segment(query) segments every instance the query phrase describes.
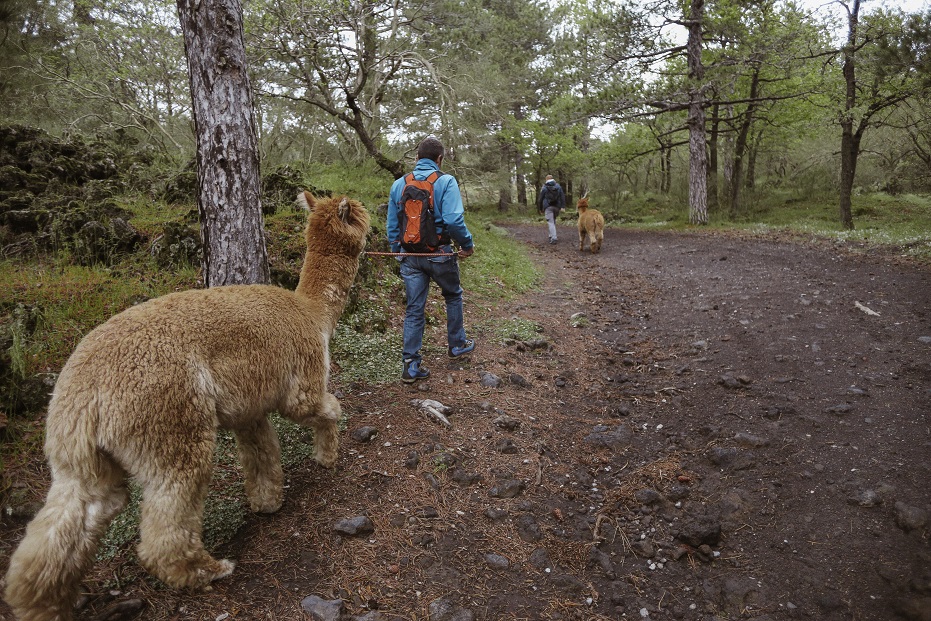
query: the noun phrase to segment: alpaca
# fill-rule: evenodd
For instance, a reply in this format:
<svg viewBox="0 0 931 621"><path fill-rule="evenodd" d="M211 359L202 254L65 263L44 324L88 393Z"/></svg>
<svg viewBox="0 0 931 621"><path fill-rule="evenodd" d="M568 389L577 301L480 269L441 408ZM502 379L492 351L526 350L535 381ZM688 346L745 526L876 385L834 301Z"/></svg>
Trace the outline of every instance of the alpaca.
<svg viewBox="0 0 931 621"><path fill-rule="evenodd" d="M237 285L173 293L127 309L90 332L78 345L59 375L48 410L45 451L53 477L45 505L33 519L9 564L5 597L21 621L70 620L81 580L92 565L99 541L110 522L127 502L126 477L133 477L143 489L138 557L143 567L171 587L201 588L233 572L234 562L214 559L205 549L201 539L205 499L211 474L218 427L234 431L244 474L246 495L252 511L270 513L279 509L283 500L283 479L278 438L266 415L274 411L315 430L315 460L330 468L337 459L339 402L327 389L330 362L328 346L354 280L369 227L368 213L360 204L345 197L316 200L304 192L298 198L310 211L305 233L307 251L296 291L265 285Z"/></svg>
<svg viewBox="0 0 931 621"><path fill-rule="evenodd" d="M586 235L589 241L591 252L596 253L600 252L603 239L604 217L599 211L588 208L588 196L584 196L577 202L578 218L579 250L583 252Z"/></svg>

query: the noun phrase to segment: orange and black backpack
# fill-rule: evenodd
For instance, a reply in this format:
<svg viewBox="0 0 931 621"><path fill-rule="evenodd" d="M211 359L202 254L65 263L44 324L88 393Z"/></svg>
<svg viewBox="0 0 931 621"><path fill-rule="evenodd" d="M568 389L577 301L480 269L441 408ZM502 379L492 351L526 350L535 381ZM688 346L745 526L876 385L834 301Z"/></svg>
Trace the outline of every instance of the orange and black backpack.
<svg viewBox="0 0 931 621"><path fill-rule="evenodd" d="M425 180L416 180L412 172L405 176L405 184L399 202L399 208L398 212L401 234L400 244L405 251L416 253L431 253L436 251L439 246L450 241L445 234L437 236L434 211L434 182L445 173L441 171L434 171Z"/></svg>

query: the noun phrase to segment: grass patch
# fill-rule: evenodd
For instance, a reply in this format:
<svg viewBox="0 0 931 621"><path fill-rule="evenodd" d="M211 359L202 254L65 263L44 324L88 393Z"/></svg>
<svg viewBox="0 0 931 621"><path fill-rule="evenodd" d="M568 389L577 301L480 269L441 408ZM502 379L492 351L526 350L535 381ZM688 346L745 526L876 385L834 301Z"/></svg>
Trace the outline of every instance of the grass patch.
<svg viewBox="0 0 931 621"><path fill-rule="evenodd" d="M331 164L314 162L304 162L297 164L292 164L300 169L309 186L323 192L329 192L335 195L346 195L361 202L369 208L370 212L374 216L374 206L388 201L388 196L394 179L385 170L373 163L366 163L354 165L344 162Z"/></svg>
<svg viewBox="0 0 931 621"><path fill-rule="evenodd" d="M495 322L491 325L485 326L485 329L492 334L495 342L500 343L510 339L521 341L530 341L539 338L539 335L543 332L543 328L539 323L518 317L513 317L501 322Z"/></svg>
<svg viewBox="0 0 931 621"><path fill-rule="evenodd" d="M197 272L192 268L171 273L129 262L113 268L75 266L62 261L27 263L15 261L0 261L0 311L7 313L18 307L32 309L36 318L34 328L30 333L17 335L18 363L25 375L60 369L80 339L95 326L135 303L176 290L194 287Z"/></svg>
<svg viewBox="0 0 931 621"><path fill-rule="evenodd" d="M514 243L505 230L495 226L487 216L470 213L467 219L476 245L476 253L471 257L461 261L460 265L463 288L476 295L487 300L510 300L538 286L543 274L533 263L520 245Z"/></svg>
<svg viewBox="0 0 931 621"><path fill-rule="evenodd" d="M398 331L370 332L370 333L355 331L343 322L337 326L336 334L331 344L331 357L340 366L339 379L344 382L363 381L374 384L381 384L396 380L400 373L400 353L402 349L402 334Z"/></svg>
<svg viewBox="0 0 931 621"><path fill-rule="evenodd" d="M863 192L855 194L851 202L855 229L849 232L841 227L836 193L818 193L793 190L773 189L745 194L741 213L732 218L725 205L709 210L709 224L704 228L765 233L771 231L817 236L855 247L879 249L931 263L931 196L911 194L892 195L881 192ZM657 230L695 230L696 226L688 224L688 198L675 193L667 195L623 193L616 207L593 203L593 207L603 211L608 226ZM528 209L515 207L508 212L498 212L485 208L483 217L514 223L543 225L542 220ZM574 206L570 206L560 214L560 224L573 226L576 216Z"/></svg>

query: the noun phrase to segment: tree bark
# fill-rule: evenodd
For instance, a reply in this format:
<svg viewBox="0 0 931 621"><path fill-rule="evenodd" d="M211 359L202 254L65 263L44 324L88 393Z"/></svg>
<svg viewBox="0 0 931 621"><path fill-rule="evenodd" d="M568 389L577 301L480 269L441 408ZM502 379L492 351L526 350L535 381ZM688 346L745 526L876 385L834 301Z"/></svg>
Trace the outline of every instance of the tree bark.
<svg viewBox="0 0 931 621"><path fill-rule="evenodd" d="M176 0L184 38L192 98L198 171L198 202L204 251L204 282L207 287L234 284L268 283L270 278L261 207L261 183L255 118L243 40L243 16L239 0Z"/></svg>
<svg viewBox="0 0 931 621"><path fill-rule="evenodd" d="M687 48L689 77L691 82L687 123L689 130L689 221L693 224L707 224L707 163L704 100L704 69L701 58L702 40L702 28L704 0L691 0L688 22L688 33Z"/></svg>
<svg viewBox="0 0 931 621"><path fill-rule="evenodd" d="M718 184L718 139L720 122L719 111L720 107L719 103L715 102L712 107L711 129L709 143L708 178L707 193L709 210L712 211L719 209Z"/></svg>
<svg viewBox="0 0 931 621"><path fill-rule="evenodd" d="M524 175L521 171L524 163L524 157L523 152L518 148L515 152L516 185L517 189L517 200L519 204L525 207L528 205L528 197L526 179Z"/></svg>
<svg viewBox="0 0 931 621"><path fill-rule="evenodd" d="M759 152L760 145L762 141L763 130L759 130L755 135L749 148L747 162L747 168L744 185L746 190L751 191L755 189L755 174L757 159Z"/></svg>
<svg viewBox="0 0 931 621"><path fill-rule="evenodd" d="M853 0L848 10L848 31L847 42L843 52L843 73L846 89L844 110L840 122L842 130L841 143L841 166L839 184L839 216L841 224L845 229L852 230L854 226L852 214L852 193L859 150L859 139L855 136L853 128L854 123L853 110L857 104L857 90L855 64L855 54L858 26L858 15L860 7L860 0Z"/></svg>
<svg viewBox="0 0 931 621"><path fill-rule="evenodd" d="M729 205L730 214L732 218L738 216L741 210L740 193L742 188L743 160L748 148L748 139L754 119L756 104L751 101L748 105L741 121L735 145L733 163L733 174L730 186ZM751 82L749 97L752 101L758 96L760 71L758 65L754 70Z"/></svg>
<svg viewBox="0 0 931 621"><path fill-rule="evenodd" d="M525 161L523 148L518 147L514 149L514 155L515 177L517 193L517 202L525 208L528 204L527 182L525 176L522 171L523 170ZM514 118L518 121L523 121L526 116L524 109L520 102L514 104L513 112Z"/></svg>

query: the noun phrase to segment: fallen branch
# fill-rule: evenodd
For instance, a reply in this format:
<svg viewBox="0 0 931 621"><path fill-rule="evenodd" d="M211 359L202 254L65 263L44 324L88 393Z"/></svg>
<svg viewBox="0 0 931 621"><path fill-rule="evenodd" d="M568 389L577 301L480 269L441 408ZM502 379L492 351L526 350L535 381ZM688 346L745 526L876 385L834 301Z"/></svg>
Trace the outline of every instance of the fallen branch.
<svg viewBox="0 0 931 621"><path fill-rule="evenodd" d="M452 412L452 408L434 400L428 399L423 400L413 399L410 403L418 408L423 413L436 420L449 429L453 426L446 416Z"/></svg>
<svg viewBox="0 0 931 621"><path fill-rule="evenodd" d="M855 307L862 311L868 315L873 316L880 316L879 312L876 312L857 301L854 302Z"/></svg>

